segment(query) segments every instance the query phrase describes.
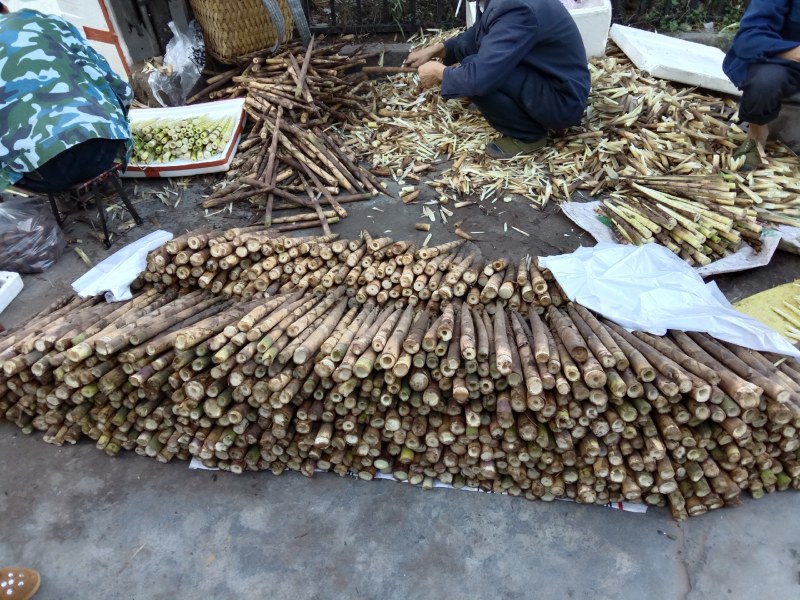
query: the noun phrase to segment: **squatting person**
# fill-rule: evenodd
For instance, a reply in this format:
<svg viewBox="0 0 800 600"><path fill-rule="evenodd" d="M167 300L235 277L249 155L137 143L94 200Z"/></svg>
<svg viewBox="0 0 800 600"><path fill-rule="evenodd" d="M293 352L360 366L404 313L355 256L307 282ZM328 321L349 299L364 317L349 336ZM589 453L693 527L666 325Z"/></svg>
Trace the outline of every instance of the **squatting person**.
<svg viewBox="0 0 800 600"><path fill-rule="evenodd" d="M590 77L585 49L578 28L567 10L559 0L480 0L475 24L457 37L410 52L406 61L407 65L418 69L421 87L426 88L440 85L443 98L469 98L493 128L503 135L487 146L486 153L493 158L507 158L541 149L546 145L548 131L580 124L590 90Z"/></svg>
<svg viewBox="0 0 800 600"><path fill-rule="evenodd" d="M752 0L741 21L740 27L724 60L723 69L732 82L743 91L739 113L740 119L748 123L748 138L733 155L746 157L745 165L750 169L760 164L758 145L766 142L769 131L768 126L779 114L782 101L800 91L800 0Z"/></svg>
<svg viewBox="0 0 800 600"><path fill-rule="evenodd" d="M113 72L106 61L93 50L73 25L59 17L30 10L10 11L0 2L0 63L0 191L13 184L35 192L58 192L95 177L109 169L117 158L125 156L130 147L130 131L126 116L132 100L131 87Z"/></svg>

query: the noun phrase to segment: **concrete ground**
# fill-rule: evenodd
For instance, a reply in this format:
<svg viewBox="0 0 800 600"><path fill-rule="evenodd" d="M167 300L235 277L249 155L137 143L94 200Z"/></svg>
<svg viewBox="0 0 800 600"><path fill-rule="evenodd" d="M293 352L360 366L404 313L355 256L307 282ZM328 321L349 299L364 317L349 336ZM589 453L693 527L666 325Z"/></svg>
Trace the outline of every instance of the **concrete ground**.
<svg viewBox="0 0 800 600"><path fill-rule="evenodd" d="M489 597L521 598L672 599L740 598L783 599L800 597L800 527L796 524L800 495L787 491L677 524L666 510L652 509L643 515L565 502L544 503L503 496L443 489L429 491L390 481L365 482L322 473L309 480L298 474L249 473L242 475L189 470L186 463L161 464L129 453L113 460L86 442L63 449L43 443L38 435L26 437L10 424L0 424L0 565L24 565L40 570L44 579L37 599L62 599L305 598L426 599ZM433 244L452 238L452 223L465 218L462 230L486 232L475 236L486 256L559 253L594 243L551 205L542 213L516 200L457 209L447 225L433 224ZM147 224L124 233L111 251L160 226L177 233L203 224L207 217L194 207L202 181L187 189L173 188L183 199L176 209L153 194L164 182L126 184ZM413 229L421 220L421 205L404 206L396 200L383 198L347 206L350 216L333 228L346 238L366 227L375 234L422 241L426 235ZM64 291L87 268L72 248L47 273L25 277L25 290L0 317L7 326L26 318ZM800 257L778 252L768 268L716 278L731 301L800 276ZM72 216L65 232L96 263L107 254L86 224ZM250 215L245 207L209 218L214 225L234 226ZM512 231L511 224L530 233L530 238Z"/></svg>

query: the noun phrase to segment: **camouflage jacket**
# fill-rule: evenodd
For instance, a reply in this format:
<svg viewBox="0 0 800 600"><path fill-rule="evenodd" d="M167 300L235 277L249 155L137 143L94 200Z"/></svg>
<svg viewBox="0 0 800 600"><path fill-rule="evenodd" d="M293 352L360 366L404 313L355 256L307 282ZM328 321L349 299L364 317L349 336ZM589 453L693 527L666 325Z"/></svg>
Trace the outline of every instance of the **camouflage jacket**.
<svg viewBox="0 0 800 600"><path fill-rule="evenodd" d="M23 10L0 16L0 191L70 147L94 138L127 140L130 151L130 131L126 116L132 100L132 89L113 72L106 61L91 48L75 27L61 18L31 10Z"/></svg>

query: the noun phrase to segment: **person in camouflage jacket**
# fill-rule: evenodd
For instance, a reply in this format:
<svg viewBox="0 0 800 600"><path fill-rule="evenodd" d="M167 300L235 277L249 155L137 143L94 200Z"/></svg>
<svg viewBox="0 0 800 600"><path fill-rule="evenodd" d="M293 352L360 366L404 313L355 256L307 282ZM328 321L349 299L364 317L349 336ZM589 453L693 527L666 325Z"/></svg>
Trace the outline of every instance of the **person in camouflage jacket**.
<svg viewBox="0 0 800 600"><path fill-rule="evenodd" d="M127 113L133 97L130 86L113 72L106 61L84 40L75 27L60 17L31 10L21 10L0 15L0 191L15 183L33 191L59 191L96 176L111 167L118 157L127 157L131 144Z"/></svg>

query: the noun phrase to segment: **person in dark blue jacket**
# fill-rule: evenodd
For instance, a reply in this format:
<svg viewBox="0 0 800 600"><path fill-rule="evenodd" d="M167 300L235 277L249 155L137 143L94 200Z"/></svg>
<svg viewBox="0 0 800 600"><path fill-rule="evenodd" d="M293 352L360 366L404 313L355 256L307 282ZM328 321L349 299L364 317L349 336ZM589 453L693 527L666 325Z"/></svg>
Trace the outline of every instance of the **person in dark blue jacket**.
<svg viewBox="0 0 800 600"><path fill-rule="evenodd" d="M752 0L742 19L739 30L723 63L724 72L742 92L739 114L741 120L748 122L748 138L733 155L746 157L745 165L750 169L760 165L759 146L765 144L769 132L768 124L778 116L783 100L800 91L800 0Z"/></svg>
<svg viewBox="0 0 800 600"><path fill-rule="evenodd" d="M421 87L426 88L441 84L441 95L446 98L468 97L491 125L503 135L487 146L486 154L494 158L509 158L518 154L536 151L547 144L547 130L561 129L579 124L586 106L590 88L590 77L584 45L576 24L560 0L486 0L481 2L474 25L454 38L410 52L405 64L418 69Z"/></svg>

